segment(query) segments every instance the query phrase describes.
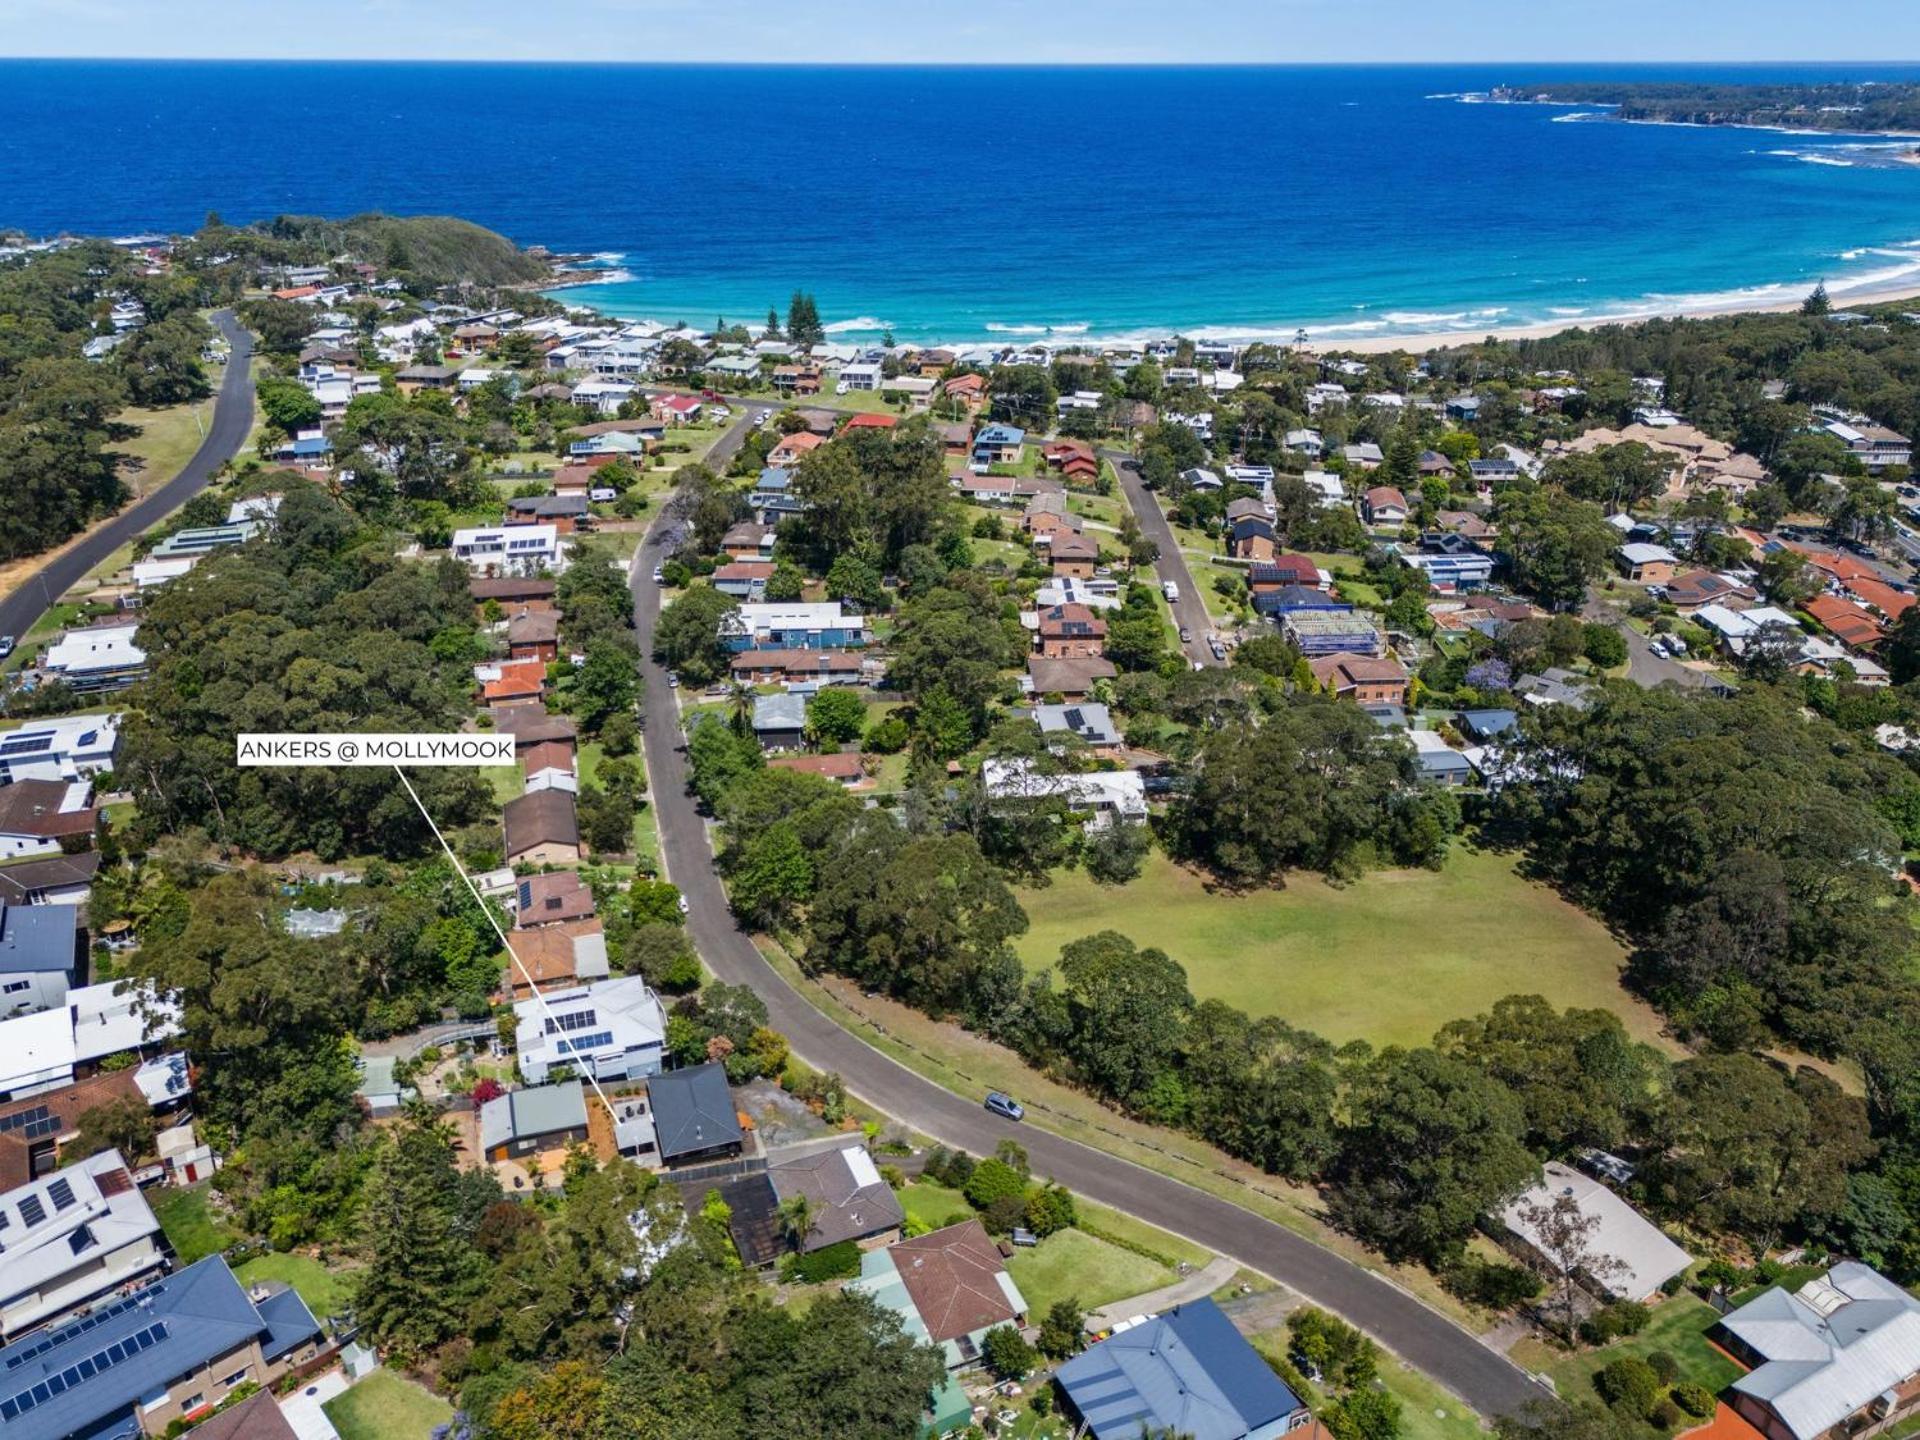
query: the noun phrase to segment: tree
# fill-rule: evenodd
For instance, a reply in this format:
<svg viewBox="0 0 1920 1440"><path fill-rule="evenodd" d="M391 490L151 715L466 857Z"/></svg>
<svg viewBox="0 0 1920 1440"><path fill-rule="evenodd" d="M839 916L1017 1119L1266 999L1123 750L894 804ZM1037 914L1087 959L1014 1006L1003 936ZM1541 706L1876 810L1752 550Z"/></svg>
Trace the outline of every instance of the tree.
<svg viewBox="0 0 1920 1440"><path fill-rule="evenodd" d="M1582 647L1585 657L1595 665L1603 669L1611 669L1627 662L1628 655L1626 641L1613 626L1598 622L1589 622L1582 629Z"/></svg>
<svg viewBox="0 0 1920 1440"><path fill-rule="evenodd" d="M354 1293L354 1315L369 1336L395 1354L413 1360L464 1330L465 1306L480 1279L475 1256L463 1231L455 1197L458 1181L451 1128L425 1113L411 1116L393 1133L370 1182L364 1204L363 1241L370 1259L357 1278Z"/></svg>
<svg viewBox="0 0 1920 1440"><path fill-rule="evenodd" d="M136 330L114 354L135 404L154 407L174 405L205 397L211 392L200 355L212 330L198 315L188 311L151 322Z"/></svg>
<svg viewBox="0 0 1920 1440"><path fill-rule="evenodd" d="M997 368L989 379L988 389L994 418L1030 430L1046 432L1055 422L1058 394L1048 369L1033 365L1016 365Z"/></svg>
<svg viewBox="0 0 1920 1440"><path fill-rule="evenodd" d="M796 289L790 299L787 322L787 337L797 351L805 351L824 342L825 332L814 297L809 293Z"/></svg>
<svg viewBox="0 0 1920 1440"><path fill-rule="evenodd" d="M618 716L631 717L641 695L639 672L631 656L613 643L596 639L586 647L584 661L575 675L569 694L570 705L582 727L590 733L598 733Z"/></svg>
<svg viewBox="0 0 1920 1440"><path fill-rule="evenodd" d="M1920 606L1911 606L1905 609L1890 629L1883 651L1893 682L1897 685L1904 685L1920 676Z"/></svg>
<svg viewBox="0 0 1920 1440"><path fill-rule="evenodd" d="M1075 1298L1065 1297L1053 1301L1042 1321L1037 1338L1037 1348L1041 1354L1052 1360L1063 1360L1078 1352L1085 1346L1085 1315Z"/></svg>
<svg viewBox="0 0 1920 1440"><path fill-rule="evenodd" d="M1021 1380L1032 1371L1038 1360L1037 1354L1015 1327L1008 1323L992 1327L981 1339L982 1359L991 1373L1001 1380Z"/></svg>
<svg viewBox="0 0 1920 1440"><path fill-rule="evenodd" d="M1552 608L1571 609L1583 598L1587 585L1605 572L1619 538L1597 505L1558 496L1542 489L1527 490L1515 488L1500 493L1494 515L1512 563L1515 583Z"/></svg>
<svg viewBox="0 0 1920 1440"><path fill-rule="evenodd" d="M1168 1068L1180 1042L1183 1024L1194 1003L1183 968L1157 948L1138 949L1130 939L1113 931L1104 931L1069 944L1062 948L1059 968L1071 1018L1069 1051L1078 1069L1100 1090L1130 1104L1136 1103Z"/></svg>
<svg viewBox="0 0 1920 1440"><path fill-rule="evenodd" d="M279 433L290 436L300 429L318 425L323 417L321 403L305 386L285 377L268 375L261 378L256 386L256 395L267 422Z"/></svg>
<svg viewBox="0 0 1920 1440"><path fill-rule="evenodd" d="M1140 875L1152 845L1150 828L1141 824L1114 823L1102 827L1084 842L1081 858L1089 876L1103 885L1119 885L1129 883Z"/></svg>
<svg viewBox="0 0 1920 1440"><path fill-rule="evenodd" d="M597 854L627 854L632 848L637 806L631 794L590 783L580 789L577 799L577 812L581 834L590 849Z"/></svg>
<svg viewBox="0 0 1920 1440"><path fill-rule="evenodd" d="M1832 307L1824 281L1820 281L1802 303L1800 314L1811 317L1824 317L1830 314Z"/></svg>
<svg viewBox="0 0 1920 1440"><path fill-rule="evenodd" d="M796 1250L802 1247L812 1232L816 1216L814 1202L806 1193L797 1192L779 1201L777 1208L777 1224L783 1239Z"/></svg>
<svg viewBox="0 0 1920 1440"><path fill-rule="evenodd" d="M60 1147L61 1164L72 1164L106 1150L118 1150L130 1165L138 1166L154 1149L154 1129L152 1109L142 1100L129 1095L87 1108L78 1115L76 1137Z"/></svg>
<svg viewBox="0 0 1920 1440"><path fill-rule="evenodd" d="M1554 1310L1561 1339L1571 1343L1580 1317L1583 1281L1607 1288L1627 1270L1625 1263L1594 1244L1601 1216L1583 1212L1577 1197L1564 1191L1544 1201L1529 1201L1517 1213L1527 1230L1530 1242L1543 1259L1549 1282L1555 1286Z"/></svg>
<svg viewBox="0 0 1920 1440"><path fill-rule="evenodd" d="M696 585L686 590L660 617L654 633L654 658L697 686L710 683L727 672L727 652L721 642L722 627L739 612L738 602L706 585Z"/></svg>
<svg viewBox="0 0 1920 1440"><path fill-rule="evenodd" d="M1349 1391L1324 1412L1324 1422L1333 1440L1396 1440L1401 1432L1401 1402L1385 1389L1366 1386Z"/></svg>
<svg viewBox="0 0 1920 1440"><path fill-rule="evenodd" d="M866 706L857 693L848 688L835 687L822 690L809 701L807 707L807 729L818 744L841 745L858 741L865 726Z"/></svg>
<svg viewBox="0 0 1920 1440"><path fill-rule="evenodd" d="M1519 1101L1504 1086L1461 1062L1428 1050L1387 1050L1368 1066L1353 1100L1353 1119L1341 1129L1341 1151L1333 1169L1332 1212L1339 1224L1393 1256L1436 1264L1459 1249L1479 1218L1536 1180L1539 1165L1519 1141L1524 1121Z"/></svg>

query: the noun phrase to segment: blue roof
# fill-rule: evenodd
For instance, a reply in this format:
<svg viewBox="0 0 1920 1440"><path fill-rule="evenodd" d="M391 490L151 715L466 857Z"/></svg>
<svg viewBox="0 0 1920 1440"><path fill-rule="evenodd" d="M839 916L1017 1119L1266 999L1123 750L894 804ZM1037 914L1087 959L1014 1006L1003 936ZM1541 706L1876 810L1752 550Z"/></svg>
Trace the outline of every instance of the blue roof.
<svg viewBox="0 0 1920 1440"><path fill-rule="evenodd" d="M72 975L76 960L77 923L75 915L50 913L56 911L72 911L72 906L27 906L0 903L0 973L19 974L64 972Z"/></svg>
<svg viewBox="0 0 1920 1440"><path fill-rule="evenodd" d="M1143 1433L1177 1433L1195 1440L1241 1440L1303 1409L1302 1402L1273 1372L1209 1298L1180 1306L1113 1336L1064 1364L1055 1377L1097 1440L1134 1440Z"/></svg>
<svg viewBox="0 0 1920 1440"><path fill-rule="evenodd" d="M792 481L792 470L782 467L769 467L762 470L756 482L756 488L760 490L783 490L788 488Z"/></svg>
<svg viewBox="0 0 1920 1440"><path fill-rule="evenodd" d="M1517 716L1514 710L1497 708L1465 711L1460 714L1461 721L1475 733L1483 735L1501 734L1513 728L1517 723Z"/></svg>
<svg viewBox="0 0 1920 1440"><path fill-rule="evenodd" d="M78 1434L139 1433L131 1411L141 1399L258 1338L269 1360L318 1335L319 1327L297 1295L289 1291L271 1297L257 1310L222 1257L216 1254L62 1326L30 1333L0 1350L0 1434L8 1440L61 1440Z"/></svg>

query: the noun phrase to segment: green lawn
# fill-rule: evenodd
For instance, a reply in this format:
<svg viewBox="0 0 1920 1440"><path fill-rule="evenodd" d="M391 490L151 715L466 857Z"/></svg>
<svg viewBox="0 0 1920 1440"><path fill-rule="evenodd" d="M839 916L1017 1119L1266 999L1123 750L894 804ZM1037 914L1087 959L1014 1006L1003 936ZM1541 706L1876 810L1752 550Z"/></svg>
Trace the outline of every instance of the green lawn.
<svg viewBox="0 0 1920 1440"><path fill-rule="evenodd" d="M908 1218L924 1224L930 1232L972 1217L973 1209L959 1192L933 1182L921 1180L908 1184L896 1193Z"/></svg>
<svg viewBox="0 0 1920 1440"><path fill-rule="evenodd" d="M1141 945L1160 947L1185 967L1196 997L1225 999L1256 1015L1274 1014L1335 1041L1417 1044L1448 1020L1477 1014L1508 993L1540 993L1555 1004L1611 1008L1644 1040L1658 1036L1658 1018L1619 986L1623 951L1603 926L1547 889L1518 877L1508 857L1459 849L1441 872L1385 870L1341 888L1304 873L1290 878L1285 888L1234 895L1208 892L1203 877L1154 854L1139 880L1119 889L1101 887L1079 872L1058 875L1049 888L1019 892L1033 926L1016 944L1030 971L1056 963L1063 944L1103 929L1117 929Z"/></svg>
<svg viewBox="0 0 1920 1440"><path fill-rule="evenodd" d="M209 1181L192 1187L165 1187L149 1193L150 1204L181 1264L186 1265L223 1250L243 1236L211 1211L209 1203Z"/></svg>
<svg viewBox="0 0 1920 1440"><path fill-rule="evenodd" d="M1645 1356L1664 1349L1678 1362L1680 1375L1717 1393L1743 1372L1729 1358L1709 1345L1704 1335L1718 1317L1711 1305L1685 1294L1667 1299L1655 1307L1647 1327L1639 1333L1598 1349L1569 1354L1552 1348L1537 1340L1525 1339L1511 1349L1511 1358L1528 1370L1550 1374L1561 1395L1571 1399L1592 1396L1592 1377L1610 1361L1628 1356Z"/></svg>
<svg viewBox="0 0 1920 1440"><path fill-rule="evenodd" d="M285 1282L297 1291L317 1318L323 1319L349 1309L354 1280L351 1270L331 1267L305 1255L271 1253L258 1256L243 1263L234 1272L243 1284L269 1280Z"/></svg>
<svg viewBox="0 0 1920 1440"><path fill-rule="evenodd" d="M322 1407L343 1440L426 1440L434 1427L451 1419L452 1408L446 1401L390 1370L380 1368Z"/></svg>
<svg viewBox="0 0 1920 1440"><path fill-rule="evenodd" d="M1007 1270L1027 1300L1029 1316L1037 1322L1057 1299L1073 1298L1086 1310L1170 1285L1178 1278L1175 1272L1151 1260L1074 1229L1058 1231L1034 1247L1019 1249L1007 1263Z"/></svg>
<svg viewBox="0 0 1920 1440"><path fill-rule="evenodd" d="M1401 1402L1400 1440L1485 1440L1486 1432L1478 1416L1465 1404L1390 1353L1380 1352L1378 1377L1383 1387ZM1283 1327L1249 1336L1249 1340L1256 1350L1273 1359L1286 1359L1288 1350L1288 1331ZM1315 1392L1302 1397L1316 1412L1322 1409L1331 1398Z"/></svg>

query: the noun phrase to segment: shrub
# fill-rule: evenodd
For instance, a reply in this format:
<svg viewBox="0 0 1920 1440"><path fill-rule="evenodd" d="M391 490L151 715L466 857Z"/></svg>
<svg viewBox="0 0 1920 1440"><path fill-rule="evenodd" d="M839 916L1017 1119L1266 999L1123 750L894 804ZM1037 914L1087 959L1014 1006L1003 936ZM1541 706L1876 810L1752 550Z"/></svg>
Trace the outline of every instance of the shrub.
<svg viewBox="0 0 1920 1440"><path fill-rule="evenodd" d="M1714 1412L1717 1403L1716 1398L1706 1387L1693 1382L1681 1381L1672 1387L1671 1398L1676 1405L1688 1415L1698 1418L1708 1417Z"/></svg>
<svg viewBox="0 0 1920 1440"><path fill-rule="evenodd" d="M979 1213L982 1223L991 1234L1006 1235L1025 1222L1026 1214L1025 1197L1015 1194L998 1196Z"/></svg>
<svg viewBox="0 0 1920 1440"><path fill-rule="evenodd" d="M990 1371L1000 1380L1018 1380L1030 1373L1037 1362L1037 1354L1013 1325L1004 1324L991 1328L983 1338L981 1347L983 1360Z"/></svg>
<svg viewBox="0 0 1920 1440"><path fill-rule="evenodd" d="M1643 1419L1648 1416L1660 1390L1660 1384L1650 1365L1638 1356L1628 1356L1611 1362L1594 1376L1595 1387L1608 1405L1636 1419Z"/></svg>
<svg viewBox="0 0 1920 1440"><path fill-rule="evenodd" d="M1027 1228L1042 1238L1074 1225L1076 1218L1076 1209L1072 1193L1059 1185L1049 1184L1036 1190L1025 1199L1024 1216Z"/></svg>
<svg viewBox="0 0 1920 1440"><path fill-rule="evenodd" d="M871 727L867 735L864 748L869 752L881 754L892 754L904 749L910 738L909 726L897 713L887 717Z"/></svg>
<svg viewBox="0 0 1920 1440"><path fill-rule="evenodd" d="M1740 1270L1730 1262L1722 1258L1715 1258L1702 1266L1698 1273L1698 1281L1709 1289L1717 1288L1727 1290L1736 1288L1743 1278Z"/></svg>
<svg viewBox="0 0 1920 1440"><path fill-rule="evenodd" d="M1680 1374L1679 1364L1673 1355L1665 1351L1653 1351L1646 1356L1649 1367L1663 1386L1671 1386Z"/></svg>
<svg viewBox="0 0 1920 1440"><path fill-rule="evenodd" d="M858 1276L862 1253L854 1241L842 1241L805 1254L789 1255L781 1262L781 1277L790 1282L816 1284Z"/></svg>
<svg viewBox="0 0 1920 1440"><path fill-rule="evenodd" d="M1685 1422L1686 1416L1680 1407L1670 1398L1662 1397L1653 1406L1650 1413L1650 1418L1654 1424L1667 1431L1675 1430Z"/></svg>
<svg viewBox="0 0 1920 1440"><path fill-rule="evenodd" d="M1589 661L1603 668L1610 668L1626 662L1628 652L1626 641L1613 627L1597 622L1585 624L1582 631L1583 651Z"/></svg>
<svg viewBox="0 0 1920 1440"><path fill-rule="evenodd" d="M1025 1197L1026 1181L1013 1167L998 1159L987 1159L976 1164L963 1186L966 1198L977 1209L985 1210L997 1200L1008 1197Z"/></svg>
<svg viewBox="0 0 1920 1440"><path fill-rule="evenodd" d="M1648 1321L1648 1309L1638 1302L1624 1301L1611 1304L1595 1312L1582 1322L1580 1328L1581 1337L1591 1344L1604 1344L1614 1339L1639 1333Z"/></svg>
<svg viewBox="0 0 1920 1440"><path fill-rule="evenodd" d="M1464 1300L1495 1310L1505 1310L1534 1299L1544 1289L1544 1283L1532 1270L1520 1265L1491 1260L1468 1254L1461 1257L1442 1273L1442 1282L1449 1291Z"/></svg>

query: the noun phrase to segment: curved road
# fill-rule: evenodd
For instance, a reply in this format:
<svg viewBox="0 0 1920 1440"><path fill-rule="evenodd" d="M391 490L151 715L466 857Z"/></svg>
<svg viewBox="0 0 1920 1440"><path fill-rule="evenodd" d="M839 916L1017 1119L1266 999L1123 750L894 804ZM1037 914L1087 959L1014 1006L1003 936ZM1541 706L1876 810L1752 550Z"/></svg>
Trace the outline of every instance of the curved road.
<svg viewBox="0 0 1920 1440"><path fill-rule="evenodd" d="M13 593L0 602L0 634L22 638L61 595L111 554L197 494L245 442L252 428L254 385L251 369L252 340L230 311L221 310L212 318L232 348L215 404L213 421L198 449L174 479L122 512L24 579Z"/></svg>
<svg viewBox="0 0 1920 1440"><path fill-rule="evenodd" d="M652 634L661 605L650 571L663 555L664 520L657 520L634 557L631 574L643 670L656 710L643 732L650 787L668 872L689 902L689 930L704 960L721 981L748 985L767 1002L771 1025L785 1034L795 1053L817 1068L838 1072L849 1088L923 1134L978 1154L990 1154L1000 1140L1013 1135L1025 1145L1036 1170L1092 1198L1183 1236L1270 1276L1359 1326L1490 1418L1547 1394L1498 1352L1406 1292L1273 1222L1177 1180L1035 1127L1015 1127L988 1114L976 1100L961 1098L907 1069L829 1020L773 970L734 922L715 867L705 825L687 791L687 764L678 715L660 702L674 696L663 668L651 659ZM721 465L747 432L744 420L716 446Z"/></svg>

